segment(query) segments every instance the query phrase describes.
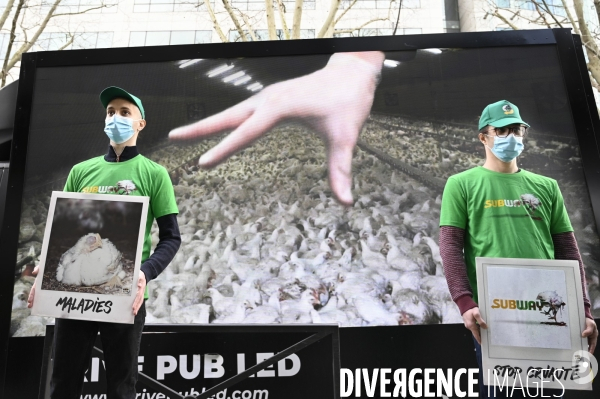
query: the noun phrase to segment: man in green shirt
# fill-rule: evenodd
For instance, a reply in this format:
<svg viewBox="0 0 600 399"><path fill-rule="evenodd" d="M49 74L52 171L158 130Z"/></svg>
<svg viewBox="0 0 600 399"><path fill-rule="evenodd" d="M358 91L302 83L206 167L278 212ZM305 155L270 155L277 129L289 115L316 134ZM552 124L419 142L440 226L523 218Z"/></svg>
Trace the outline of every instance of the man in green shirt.
<svg viewBox="0 0 600 399"><path fill-rule="evenodd" d="M49 396L54 399L79 399L82 391L85 371L89 363L98 331L102 341L107 380L107 397L111 399L135 399L139 348L145 317L144 295L147 282L157 277L172 260L181 242L176 216L178 212L173 187L166 169L138 153L136 144L139 132L146 127L145 111L139 98L117 87L108 87L99 95L106 112L105 126L104 130L110 141L107 154L74 165L68 177L64 191L114 195L137 195L150 197L142 256L142 263L137 284L136 295L132 308L135 324L125 324L63 319L56 319L54 342L54 362ZM159 242L151 256L151 228L155 218L159 228ZM33 305L35 290L33 286L29 299L29 308Z"/></svg>
<svg viewBox="0 0 600 399"><path fill-rule="evenodd" d="M444 189L440 219L440 252L448 285L453 299L460 309L465 325L473 334L479 363L481 369L480 328L488 328L481 316L477 303L477 289L475 265L475 257L494 257L548 259L573 259L579 261L583 287L586 324L582 336L588 338L590 354L594 352L598 335L598 330L590 311L590 303L587 297L584 268L561 193L555 180L520 169L517 165L517 157L524 148L523 141L529 125L522 120L517 107L504 99L487 106L480 117L478 138L485 148L486 156L485 164L450 177ZM480 383L480 397L487 397L487 392Z"/></svg>

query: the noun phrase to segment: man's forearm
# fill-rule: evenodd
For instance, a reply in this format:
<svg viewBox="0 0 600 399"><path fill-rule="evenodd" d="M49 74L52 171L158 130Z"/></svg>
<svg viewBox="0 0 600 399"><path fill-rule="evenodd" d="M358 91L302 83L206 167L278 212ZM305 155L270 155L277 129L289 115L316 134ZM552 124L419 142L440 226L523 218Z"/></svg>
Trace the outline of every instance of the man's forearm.
<svg viewBox="0 0 600 399"><path fill-rule="evenodd" d="M588 298L587 291L584 265L583 264L575 236L573 232L566 232L552 235L552 239L554 244L554 253L555 259L568 260L577 260L579 263L580 274L583 294L583 299L586 317L593 320L593 317L591 313L591 304Z"/></svg>
<svg viewBox="0 0 600 399"><path fill-rule="evenodd" d="M441 226L440 230L439 239L440 254L442 258L444 271L448 285L452 298L459 308L461 314L468 310L477 306L473 299L473 294L469 282L463 254L465 230L452 226Z"/></svg>
<svg viewBox="0 0 600 399"><path fill-rule="evenodd" d="M181 239L177 221L176 214L169 214L156 219L159 229L159 242L156 247L154 253L141 265L141 270L145 273L147 283L157 277L170 263L173 259L179 248L181 243Z"/></svg>

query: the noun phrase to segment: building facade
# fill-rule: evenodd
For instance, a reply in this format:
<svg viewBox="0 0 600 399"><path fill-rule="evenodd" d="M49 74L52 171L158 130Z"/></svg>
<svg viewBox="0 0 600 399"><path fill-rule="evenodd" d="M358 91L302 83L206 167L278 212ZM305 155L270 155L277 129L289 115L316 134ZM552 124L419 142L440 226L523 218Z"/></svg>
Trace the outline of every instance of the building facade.
<svg viewBox="0 0 600 399"><path fill-rule="evenodd" d="M265 0L130 0L61 0L42 32L33 40L56 0L25 0L18 19L15 42L12 47L12 55L28 40L35 42L28 51L187 44L269 39ZM333 28L324 35L338 37L440 33L517 29L532 29L548 27L548 21L554 26L558 26L551 17L540 18L536 3L542 0L342 0L339 4ZM322 30L332 7L331 0L303 0L300 27L300 39L323 37ZM290 38L294 20L295 1L285 0L272 0L277 40ZM19 0L13 0L14 4L0 31L0 64L4 63L7 53L12 22ZM568 12L563 5L563 0L545 0L550 12L565 26L570 26ZM592 0L583 0L586 16L597 30L598 21ZM18 64L8 72L7 83L18 77ZM0 15L10 1L0 0Z"/></svg>

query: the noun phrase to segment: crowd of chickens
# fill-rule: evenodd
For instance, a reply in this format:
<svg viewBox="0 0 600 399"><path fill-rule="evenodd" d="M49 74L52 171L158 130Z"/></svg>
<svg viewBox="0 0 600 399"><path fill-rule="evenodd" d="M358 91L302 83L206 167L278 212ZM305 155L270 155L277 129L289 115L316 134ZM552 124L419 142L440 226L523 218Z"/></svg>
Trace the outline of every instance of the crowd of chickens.
<svg viewBox="0 0 600 399"><path fill-rule="evenodd" d="M398 175L387 165L359 150L355 155L353 192L357 200L354 207L346 209L333 200L327 183L322 144L298 127L289 126L276 129L269 137L212 172L198 172L194 166L183 171L175 188L180 209L179 222L182 235L182 247L169 268L152 284L147 308L149 322L286 323L334 322L344 326L413 324L460 321L460 317L451 301L443 274L437 241L440 195L406 176ZM219 185L204 183L219 179ZM157 230L152 234L157 241Z"/></svg>
<svg viewBox="0 0 600 399"><path fill-rule="evenodd" d="M317 137L298 125L276 127L268 136L215 169L207 171L196 169L197 156L214 144L214 140L165 147L145 155L169 168L180 211L178 218L183 244L169 267L149 285L150 298L146 302L148 323L338 323L342 326L454 323L463 321L448 292L437 243L441 190L429 187L360 149L355 152L353 167L354 206L346 209L335 202L328 185L323 144ZM361 136L362 140L401 161L443 178L481 163L482 155L475 150L475 143L458 127L444 126L442 133L430 123L404 121L400 118L372 116ZM584 202L586 185L560 181L586 266L594 314L600 313L598 238L591 223L589 203ZM13 334L18 335L43 334L44 318L29 317L23 303L32 277L23 277L16 282L13 309ZM20 257L36 251L41 221L34 219L49 199L39 196L26 199L24 217L31 218L31 238L21 241ZM153 245L159 241L156 224L152 231Z"/></svg>

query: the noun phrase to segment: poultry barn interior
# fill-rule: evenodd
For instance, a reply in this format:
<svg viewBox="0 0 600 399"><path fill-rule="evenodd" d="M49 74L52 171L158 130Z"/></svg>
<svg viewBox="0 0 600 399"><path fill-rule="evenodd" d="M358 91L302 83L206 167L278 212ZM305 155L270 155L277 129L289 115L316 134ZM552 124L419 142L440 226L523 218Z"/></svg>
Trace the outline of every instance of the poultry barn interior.
<svg viewBox="0 0 600 399"><path fill-rule="evenodd" d="M116 85L132 86L144 79L148 127L139 140L140 153L168 168L178 201L182 247L171 264L149 287L147 323L338 323L342 326L455 323L463 321L451 299L443 273L438 244L440 202L445 180L452 175L483 163L484 152L476 138L476 124L481 105L504 96L518 104L532 127L519 163L522 168L557 179L561 188L586 268L593 315L600 316L600 248L576 138L554 52L541 48L443 49L440 55L425 51L389 52L385 56L397 64L384 68L370 116L363 129L353 158L353 184L354 206L345 209L333 199L327 180L324 146L318 136L304 126L291 123L278 126L256 143L210 171L197 168L198 157L218 142L218 138L180 144L166 141L166 133L173 127L198 120L222 110L253 94L204 78L206 71L225 63L246 71L265 85L314 71L325 64L329 56L272 57L267 68L263 58L204 60L182 70L180 61L137 65L119 65L75 67L67 78L52 68L38 71L38 93L33 106L41 109L31 123L31 138L25 182L11 326L11 336L43 335L48 318L30 315L25 303L33 278L29 274L40 253L51 190L61 190L72 164L106 151L106 139L99 132L103 115L94 93L118 70ZM61 117L73 102L90 103L66 125ZM45 149L53 132L60 132L70 146L54 146L51 154ZM510 81L510 87L499 89L490 83L490 77ZM153 243L159 242L156 224L152 231ZM96 78L91 82L83 82L92 73ZM526 60L536 59L534 68ZM160 76L176 77L168 82ZM61 101L54 101L59 90Z"/></svg>

